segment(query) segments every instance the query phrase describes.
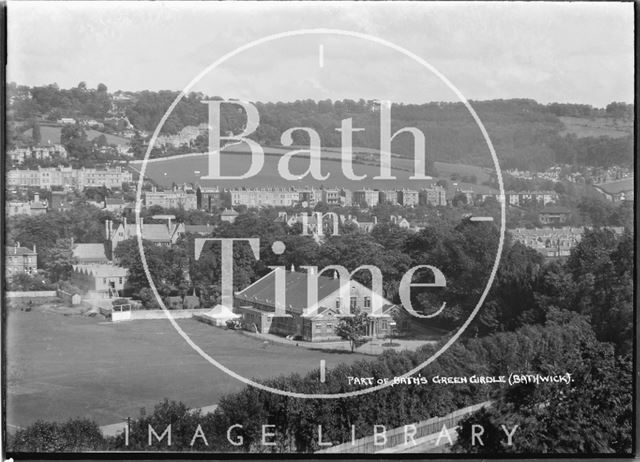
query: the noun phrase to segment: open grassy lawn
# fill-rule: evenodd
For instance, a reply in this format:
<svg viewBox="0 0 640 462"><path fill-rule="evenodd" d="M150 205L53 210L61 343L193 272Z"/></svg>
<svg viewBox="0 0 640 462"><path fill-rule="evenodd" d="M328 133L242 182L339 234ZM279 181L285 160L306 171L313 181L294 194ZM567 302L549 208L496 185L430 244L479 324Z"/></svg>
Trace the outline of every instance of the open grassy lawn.
<svg viewBox="0 0 640 462"><path fill-rule="evenodd" d="M395 189L403 188L420 189L428 186L438 180L421 181L408 179L413 175L414 163L413 159L401 158L393 158L392 163L393 173L398 180L374 180L373 177L381 174L378 166L353 163L356 176L366 174L367 178L360 181L352 181L344 176L340 162L335 160L335 153L322 158L322 174L330 173L330 177L324 181L316 181L310 175L299 181L285 181L278 172L278 162L282 155L274 154L265 156L264 166L259 174L242 181L242 185L248 187L297 187L308 186L343 187L353 190L364 188ZM145 175L161 185L171 186L172 182L179 184L197 182L204 185L217 185L222 188L233 188L238 186L237 180L213 181L200 179L208 173L207 154L202 155L179 158L169 158L147 164ZM223 175L240 175L248 171L250 164L250 157L246 152L222 153L221 168ZM479 167L468 165L436 162L436 167L440 176L448 179L451 173L455 172L462 175L476 174L479 184L490 177ZM290 162L290 169L293 174L303 174L309 166L309 160L297 156ZM133 167L139 171L141 164L135 163Z"/></svg>
<svg viewBox="0 0 640 462"><path fill-rule="evenodd" d="M107 322L101 317L66 316L36 308L29 313L11 309L7 314L7 368L7 423L13 426L25 426L39 419L60 420L78 416L91 418L101 425L123 421L128 416L137 417L141 407L151 408L165 397L183 402L192 407L201 407L217 403L222 395L241 390L245 385L209 364L190 348L166 320L138 321L115 324ZM191 319L184 319L179 323L196 343L217 360L245 377L267 378L290 373L305 373L318 368L324 358L328 369L342 362L350 362L369 357L357 354L322 352L271 343L267 346L262 342L238 332L212 327Z"/></svg>
<svg viewBox="0 0 640 462"><path fill-rule="evenodd" d="M566 128L562 133L568 133L575 134L578 138L585 137L591 137L608 136L614 138L623 137L632 134L632 121L616 120L609 118L596 118L592 119L573 117L560 117Z"/></svg>
<svg viewBox="0 0 640 462"><path fill-rule="evenodd" d="M62 126L40 125L41 141L42 144L60 144L61 136ZM129 140L123 137L104 133L108 144L123 145L129 145ZM92 140L103 134L103 133L93 129L85 129L88 139ZM24 133L28 136L32 136L32 129L29 129Z"/></svg>

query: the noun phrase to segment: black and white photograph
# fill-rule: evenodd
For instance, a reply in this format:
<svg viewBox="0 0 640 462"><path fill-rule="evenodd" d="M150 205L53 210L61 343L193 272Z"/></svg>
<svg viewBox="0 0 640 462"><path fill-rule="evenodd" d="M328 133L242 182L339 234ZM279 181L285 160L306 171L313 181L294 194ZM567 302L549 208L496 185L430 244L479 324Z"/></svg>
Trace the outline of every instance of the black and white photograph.
<svg viewBox="0 0 640 462"><path fill-rule="evenodd" d="M635 2L223 1L8 1L1 4L4 36L2 188L2 460L197 459L333 459L632 458L636 456L635 79Z"/></svg>

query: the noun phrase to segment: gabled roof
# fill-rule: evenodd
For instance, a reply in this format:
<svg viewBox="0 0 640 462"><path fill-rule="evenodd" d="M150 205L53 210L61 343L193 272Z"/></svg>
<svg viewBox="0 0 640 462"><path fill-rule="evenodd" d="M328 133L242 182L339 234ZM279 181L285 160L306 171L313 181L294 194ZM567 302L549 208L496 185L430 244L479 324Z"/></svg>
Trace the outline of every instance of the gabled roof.
<svg viewBox="0 0 640 462"><path fill-rule="evenodd" d="M185 227L185 232L187 233L198 234L208 234L212 232L214 227L208 224L206 225L192 225L186 224Z"/></svg>
<svg viewBox="0 0 640 462"><path fill-rule="evenodd" d="M307 273L285 271L285 281L286 299L285 297L286 310L298 313L302 313L304 309L308 307L307 298L308 293L307 288ZM275 270L234 295L237 299L269 306L275 306ZM318 276L318 302L340 289L340 282L338 278L334 279L323 276Z"/></svg>
<svg viewBox="0 0 640 462"><path fill-rule="evenodd" d="M105 206L110 205L123 205L121 206L127 205L127 202L120 198L105 198Z"/></svg>
<svg viewBox="0 0 640 462"><path fill-rule="evenodd" d="M37 253L32 250L25 247L9 246L5 246L5 256L12 256L17 255L21 256L28 255L37 255Z"/></svg>
<svg viewBox="0 0 640 462"><path fill-rule="evenodd" d="M142 238L146 240L153 241L171 241L171 236L170 231L167 225L163 224L147 224L145 223L142 227Z"/></svg>
<svg viewBox="0 0 640 462"><path fill-rule="evenodd" d="M169 242L173 236L183 226L180 224L172 225L172 229L170 230L167 224L144 223L142 227L142 239L154 242ZM125 231L125 235L129 237L135 236L137 231L136 223L127 223Z"/></svg>
<svg viewBox="0 0 640 462"><path fill-rule="evenodd" d="M75 259L82 260L108 260L105 253L104 244L98 243L81 243L75 245L73 251L73 255Z"/></svg>
<svg viewBox="0 0 640 462"><path fill-rule="evenodd" d="M47 207L46 203L44 203L41 201L34 201L30 204L30 208L35 209L46 209Z"/></svg>
<svg viewBox="0 0 640 462"><path fill-rule="evenodd" d="M90 275L97 278L104 277L126 277L128 272L126 268L118 266L106 264L79 264L73 266L74 271L84 274Z"/></svg>
<svg viewBox="0 0 640 462"><path fill-rule="evenodd" d="M556 207L547 207L543 209L540 213L543 214L568 214L572 212L568 209L569 208L558 206L554 206Z"/></svg>

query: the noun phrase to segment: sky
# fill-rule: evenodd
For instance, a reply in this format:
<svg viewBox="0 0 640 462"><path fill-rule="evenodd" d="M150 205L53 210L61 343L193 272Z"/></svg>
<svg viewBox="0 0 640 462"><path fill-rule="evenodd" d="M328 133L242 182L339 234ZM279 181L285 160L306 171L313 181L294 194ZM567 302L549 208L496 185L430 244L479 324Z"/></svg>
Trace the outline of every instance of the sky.
<svg viewBox="0 0 640 462"><path fill-rule="evenodd" d="M103 82L111 90L181 90L212 63L246 44L271 35L303 29L335 29L366 34L399 46L425 61L469 100L530 98L542 103L571 102L603 107L611 101L633 102L633 3L523 2L465 3L459 2L121 2L8 2L8 80L31 86L55 83L66 89L84 80L91 89ZM388 99L399 102L456 101L461 97L441 78L418 61L386 45L352 36L324 33L298 35L271 40L236 54L205 74L191 89L214 95L258 101L292 101L298 99Z"/></svg>

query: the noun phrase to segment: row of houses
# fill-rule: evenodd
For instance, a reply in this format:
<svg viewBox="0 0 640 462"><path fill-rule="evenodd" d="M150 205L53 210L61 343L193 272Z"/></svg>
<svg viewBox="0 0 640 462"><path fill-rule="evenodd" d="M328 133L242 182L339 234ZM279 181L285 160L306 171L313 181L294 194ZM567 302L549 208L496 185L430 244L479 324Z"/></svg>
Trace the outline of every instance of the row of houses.
<svg viewBox="0 0 640 462"><path fill-rule="evenodd" d="M168 191L153 191L145 194L145 206L158 205L165 208L183 208L187 210L199 209L212 212L222 208L245 206L250 208L273 207L291 207L299 205L306 207L314 207L321 202L331 206L348 207L354 205L367 208L385 204L413 207L426 205L445 206L457 195L463 195L467 203L472 204L492 198L498 201L503 200L497 190L484 185L459 186L455 184L448 190L436 184L429 187L418 190L404 188L383 190L365 188L353 191L345 188L286 188L280 187L258 188L230 188L226 189L197 185L195 189L185 186ZM559 195L553 191L530 191L518 192L510 191L505 194L508 205L519 206L535 203L546 205L556 203Z"/></svg>
<svg viewBox="0 0 640 462"><path fill-rule="evenodd" d="M27 160L48 160L53 158L66 159L68 155L66 148L59 144L54 144L50 145L46 145L20 148L16 148L8 151L7 155L11 161L19 164L23 163Z"/></svg>
<svg viewBox="0 0 640 462"><path fill-rule="evenodd" d="M134 180L131 172L119 166L114 167L106 167L101 169L95 168L88 168L74 169L71 167L58 167L44 168L40 167L36 170L24 169L14 169L8 170L6 178L8 187L35 187L49 189L52 187L63 187L69 189L83 189L89 187L97 187L104 186L110 188L117 188L121 187L123 183L130 183Z"/></svg>
<svg viewBox="0 0 640 462"><path fill-rule="evenodd" d="M32 216L40 215L46 213L49 207L49 204L47 200L41 200L39 194L35 194L33 200L25 201L8 201L5 205L5 212L7 216L27 215Z"/></svg>
<svg viewBox="0 0 640 462"><path fill-rule="evenodd" d="M356 205L371 207L381 204L390 204L408 207L430 204L434 206L443 206L447 204L446 193L443 187L437 186L420 190L401 189L393 190L362 189L354 191L343 188L242 188L221 189L216 187L206 187L198 186L196 190L196 204L188 203L195 208L210 211L224 207L235 207L239 206L254 207L290 207L298 205L305 207L315 207L318 203L322 202L330 206L341 206L345 207ZM163 193L168 199L172 193ZM183 196L181 200L187 202L187 198Z"/></svg>
<svg viewBox="0 0 640 462"><path fill-rule="evenodd" d="M63 191L50 191L51 200L42 199L38 193L34 194L33 199L25 201L18 201L14 200L6 202L6 216L12 216L25 215L34 216L47 213L49 211L64 211L69 210L74 207L74 202L70 200L67 193ZM113 198L106 198L101 201L87 201L87 203L100 209L118 214L122 214L128 211L133 212L135 205L133 202L128 202L120 198L115 197Z"/></svg>
<svg viewBox="0 0 640 462"><path fill-rule="evenodd" d="M535 190L533 191L520 191L522 192L509 191L505 192L508 205L519 206L527 205L533 203L545 205L556 203L559 197L558 193L554 191L541 191Z"/></svg>
<svg viewBox="0 0 640 462"><path fill-rule="evenodd" d="M571 251L581 240L584 233L590 227L568 227L567 226L553 228L549 227L545 227L529 229L525 228L516 228L510 231L514 240L534 249L540 253L546 258L561 258L568 257ZM624 227L611 227L609 229L618 234L624 233Z"/></svg>

